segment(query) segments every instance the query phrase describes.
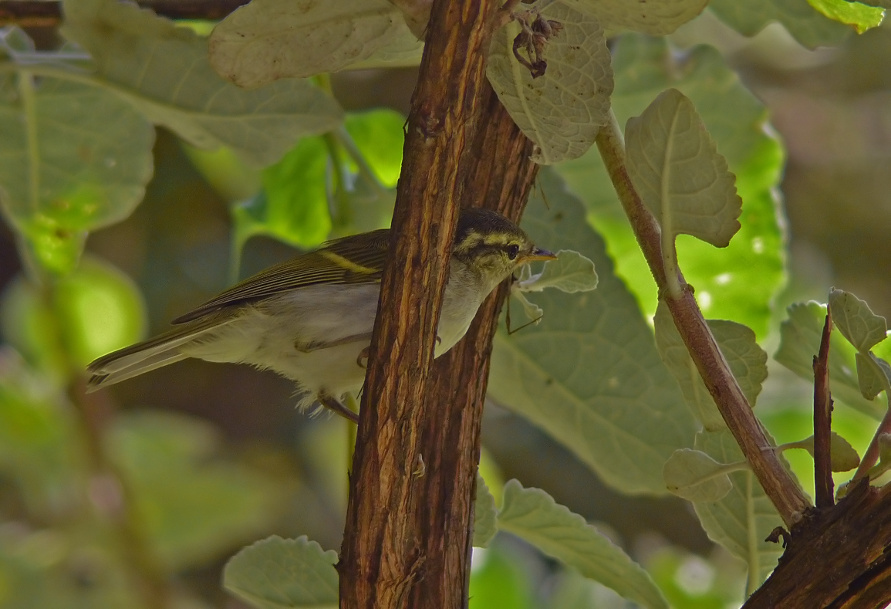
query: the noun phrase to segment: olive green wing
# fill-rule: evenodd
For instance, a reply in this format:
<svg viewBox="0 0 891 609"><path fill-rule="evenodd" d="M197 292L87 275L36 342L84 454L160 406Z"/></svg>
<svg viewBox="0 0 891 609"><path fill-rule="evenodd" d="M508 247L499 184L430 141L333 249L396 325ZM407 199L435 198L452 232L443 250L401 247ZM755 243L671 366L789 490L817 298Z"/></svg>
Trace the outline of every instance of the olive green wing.
<svg viewBox="0 0 891 609"><path fill-rule="evenodd" d="M348 284L380 282L389 247L389 229L379 230L347 237L329 242L319 250L300 255L290 260L272 267L246 279L190 312L173 320L174 324L189 322L228 306L247 303L288 291L319 284Z"/></svg>

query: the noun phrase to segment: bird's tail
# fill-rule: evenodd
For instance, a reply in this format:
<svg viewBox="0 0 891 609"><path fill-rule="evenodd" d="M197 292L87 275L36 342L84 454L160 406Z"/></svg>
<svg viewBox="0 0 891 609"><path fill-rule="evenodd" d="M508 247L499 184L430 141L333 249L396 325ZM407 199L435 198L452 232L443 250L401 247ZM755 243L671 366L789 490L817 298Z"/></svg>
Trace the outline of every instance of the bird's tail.
<svg viewBox="0 0 891 609"><path fill-rule="evenodd" d="M183 324L148 340L113 352L99 358L88 365L87 370L91 376L87 383L87 393L102 388L190 357L181 351L181 347L199 339L203 335L227 322L216 316L210 315L189 323Z"/></svg>

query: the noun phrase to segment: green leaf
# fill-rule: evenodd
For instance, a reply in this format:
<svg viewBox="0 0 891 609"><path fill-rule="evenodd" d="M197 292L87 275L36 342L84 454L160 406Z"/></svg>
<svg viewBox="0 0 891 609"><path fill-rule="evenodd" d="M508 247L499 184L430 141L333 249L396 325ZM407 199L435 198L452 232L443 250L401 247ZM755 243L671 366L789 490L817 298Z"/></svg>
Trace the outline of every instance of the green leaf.
<svg viewBox="0 0 891 609"><path fill-rule="evenodd" d="M376 109L363 112L347 114L344 123L345 128L363 159L379 182L386 188L394 188L400 176L404 143L404 126L407 120L401 113L388 109ZM354 172L362 169L353 162L350 167Z"/></svg>
<svg viewBox="0 0 891 609"><path fill-rule="evenodd" d="M262 89L245 91L222 79L210 66L207 55L207 42L192 31L135 6L110 0L65 0L65 18L62 33L88 50L95 61L98 73L95 82L127 100L154 122L168 127L197 148L229 147L251 163L265 165L276 161L299 137L327 132L340 124L342 111L333 99L306 81L292 80L277 82Z"/></svg>
<svg viewBox="0 0 891 609"><path fill-rule="evenodd" d="M689 234L718 247L726 247L740 227L739 218L742 202L736 191L733 175L729 172L726 160L717 151L715 143L709 135L690 100L676 89L668 89L657 97L640 117L629 119L626 129L627 163L629 174L642 199L658 220L664 235Z"/></svg>
<svg viewBox="0 0 891 609"><path fill-rule="evenodd" d="M825 306L815 302L793 304L787 309L789 318L781 323L781 343L773 358L812 385L813 382L813 357L818 353L826 311ZM855 376L856 365L855 350L848 341L844 339L835 328L832 332L829 359L830 382L834 398L876 419L882 419L886 408L862 396L860 382Z"/></svg>
<svg viewBox="0 0 891 609"><path fill-rule="evenodd" d="M515 38L521 31L520 25L514 21L499 29L493 37L487 70L487 76L501 102L523 133L537 145L532 159L541 164L551 164L581 155L590 148L600 128L608 119L613 82L609 49L606 45L603 30L597 20L558 3L553 3L542 11L542 16L563 25L545 44L543 53L548 66L542 76L533 79L529 69L518 62L513 51Z"/></svg>
<svg viewBox="0 0 891 609"><path fill-rule="evenodd" d="M707 318L732 319L751 327L762 340L768 332L772 302L785 281L785 241L776 194L783 168L783 150L768 126L766 108L740 83L738 75L727 66L721 54L711 47L698 47L680 54L669 47L664 39L625 34L615 43L613 67L617 80L612 104L621 125L630 116L641 114L654 97L667 88L675 87L692 100L707 128L736 177L736 185L743 202L742 227L726 249L717 250L707 243L682 235L677 242L680 265L688 282L695 286L697 299ZM654 315L658 301L655 285L596 149L579 159L558 165L558 171L566 179L572 191L583 199L594 225L606 236L618 271L635 294L648 317Z"/></svg>
<svg viewBox="0 0 891 609"><path fill-rule="evenodd" d="M324 142L319 136L303 139L277 163L264 170L262 178L264 191L252 199L235 206L232 211L238 242L242 244L251 236L262 234L276 238L290 244L307 248L316 247L326 239L331 229L331 222L328 204L326 168L329 162Z"/></svg>
<svg viewBox="0 0 891 609"><path fill-rule="evenodd" d="M595 262L600 280L596 291L569 295L552 289L535 295L536 302L546 311L541 323L507 336L502 330L496 337L491 366L489 391L492 398L530 420L567 447L611 485L626 492L666 493L660 469L675 449L688 445L697 427L675 382L658 356L651 331L626 287L615 275L602 239L585 221L580 202L567 193L553 171L541 171L538 180L541 194L533 194L522 223L535 242L551 249L573 247Z"/></svg>
<svg viewBox="0 0 891 609"><path fill-rule="evenodd" d="M593 261L573 250L560 250L557 254L557 259L545 263L542 272L518 282L519 291L540 292L547 288L554 288L567 293L574 293L590 291L596 289L598 279Z"/></svg>
<svg viewBox="0 0 891 609"><path fill-rule="evenodd" d="M830 431L830 449L831 471L836 472L843 472L855 469L860 464L860 458L857 452L848 441L834 431ZM815 451L815 440L813 434L804 440L785 444L779 448L785 449L797 448L806 450L813 458Z"/></svg>
<svg viewBox="0 0 891 609"><path fill-rule="evenodd" d="M884 390L891 385L891 370L886 362L877 358L872 353L864 354L858 351L855 356L857 375L860 390L863 397L869 400L874 399Z"/></svg>
<svg viewBox="0 0 891 609"><path fill-rule="evenodd" d="M494 498L481 475L477 474L476 479L476 489L474 509L474 513L473 546L483 548L487 547L497 532L497 527L496 523L497 511Z"/></svg>
<svg viewBox="0 0 891 609"><path fill-rule="evenodd" d="M216 71L237 85L248 88L260 86L284 78L303 78L326 72L337 72L378 54L379 49L390 47L422 49L423 44L410 32L397 7L383 0L341 0L337 2L318 2L297 6L290 0L256 0L237 9L215 27L209 41L210 61Z"/></svg>
<svg viewBox="0 0 891 609"><path fill-rule="evenodd" d="M145 186L152 174L151 148L155 136L151 125L128 105L106 91L82 83L46 78L37 81L22 65L16 79L0 79L0 187L0 210L26 242L35 260L45 269L57 274L66 274L76 266L88 232L126 218L143 198Z"/></svg>
<svg viewBox="0 0 891 609"><path fill-rule="evenodd" d="M223 575L223 585L226 590L257 609L282 609L304 607L322 609L327 607L336 608L338 603L338 575L334 566L337 561L337 554L333 551L323 551L317 542L310 541L304 536L297 539L284 539L278 536L272 536L244 548L227 562Z"/></svg>
<svg viewBox="0 0 891 609"><path fill-rule="evenodd" d="M838 44L850 34L850 29L825 17L813 9L806 0L749 0L743 3L736 0L711 0L709 7L721 20L734 29L747 36L753 36L770 23L775 21L781 23L798 42L811 49L821 46Z"/></svg>
<svg viewBox="0 0 891 609"><path fill-rule="evenodd" d="M884 317L874 314L866 302L850 293L832 288L829 295L829 305L832 315L832 321L846 339L859 351L865 353L887 337L887 325Z"/></svg>
<svg viewBox="0 0 891 609"><path fill-rule="evenodd" d="M668 604L645 570L632 560L625 552L578 515L558 504L545 492L539 489L525 489L514 479L505 484L503 504L498 516L499 529L515 534L538 548L544 553L577 569L584 575L611 588L627 599L634 601L645 607L667 608Z"/></svg>
<svg viewBox="0 0 891 609"><path fill-rule="evenodd" d="M884 10L856 2L844 0L808 0L809 4L817 11L830 19L852 27L860 35L869 29L880 26L884 17Z"/></svg>
<svg viewBox="0 0 891 609"><path fill-rule="evenodd" d="M98 357L139 340L145 330L145 307L138 289L131 279L115 268L97 259L89 258L84 261L77 270L56 282L53 292L54 309L70 361L76 365L83 367Z"/></svg>
<svg viewBox="0 0 891 609"><path fill-rule="evenodd" d="M222 444L217 432L205 422L178 414L147 411L133 411L117 418L109 438L109 453L127 480L134 506L143 526L142 532L165 568L174 571L201 564L235 544L255 537L268 526L281 499L281 485L246 467L212 458Z"/></svg>
<svg viewBox="0 0 891 609"><path fill-rule="evenodd" d="M733 486L727 473L727 466L716 461L706 454L700 451L691 449L678 449L667 461L663 469L663 475L666 485L670 492L692 502L716 502L728 494Z"/></svg>
<svg viewBox="0 0 891 609"><path fill-rule="evenodd" d="M718 502L694 502L693 506L708 537L718 543L745 562L749 571L749 591L754 590L773 570L782 551L780 545L762 541L772 530L782 522L774 507L750 470L743 470L730 474L733 489ZM696 436L695 447L721 463L741 462L744 458L735 440L728 430L714 432L701 432Z"/></svg>
<svg viewBox="0 0 891 609"><path fill-rule="evenodd" d="M691 358L677 330L664 302L660 302L654 320L657 347L664 362L678 381L692 412L709 432L724 429L726 425ZM764 381L767 377L767 355L757 343L753 331L741 324L725 320L708 320L709 326L733 374L750 405L754 407Z"/></svg>
<svg viewBox="0 0 891 609"><path fill-rule="evenodd" d="M561 2L579 11L597 17L605 29L611 32L616 31L629 30L656 36L671 34L681 25L699 15L708 3L708 0L648 0L644 2L628 2L624 0L561 0Z"/></svg>

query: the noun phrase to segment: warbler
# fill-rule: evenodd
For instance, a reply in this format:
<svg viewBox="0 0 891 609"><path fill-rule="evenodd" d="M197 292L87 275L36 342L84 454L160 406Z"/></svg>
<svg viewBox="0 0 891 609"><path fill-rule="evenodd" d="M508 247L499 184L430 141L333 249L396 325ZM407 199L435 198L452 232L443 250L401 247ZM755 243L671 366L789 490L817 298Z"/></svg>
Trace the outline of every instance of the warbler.
<svg viewBox="0 0 891 609"><path fill-rule="evenodd" d="M355 423L359 417L340 401L346 393L358 393L364 383L368 350L378 305L381 278L389 247L389 228L329 241L321 249L300 255L246 279L192 311L173 320L174 328L153 338L103 356L89 365L89 392L191 357L213 362L247 363L261 369L268 369L296 382L299 390L306 394L297 405L304 410L316 402ZM466 332L482 302L496 286L523 265L532 261L555 259L553 254L535 246L523 230L496 212L479 209L462 210L457 224L437 333L435 358L449 350Z"/></svg>

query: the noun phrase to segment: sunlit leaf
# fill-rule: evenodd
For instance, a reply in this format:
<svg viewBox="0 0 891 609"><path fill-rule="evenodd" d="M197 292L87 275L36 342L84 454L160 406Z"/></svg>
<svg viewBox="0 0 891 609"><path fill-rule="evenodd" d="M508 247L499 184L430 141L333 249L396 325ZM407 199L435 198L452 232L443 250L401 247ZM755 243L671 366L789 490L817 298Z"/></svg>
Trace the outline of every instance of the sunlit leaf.
<svg viewBox="0 0 891 609"><path fill-rule="evenodd" d="M691 449L679 449L669 458L663 469L663 474L667 488L674 494L693 502L703 501L708 502L718 501L730 492L732 484L726 472L726 465L719 463L708 455L700 451Z"/></svg>
<svg viewBox="0 0 891 609"><path fill-rule="evenodd" d="M551 164L581 155L590 148L599 129L607 120L613 84L609 53L602 28L596 19L582 14L559 3L554 3L542 11L542 16L563 25L545 44L546 72L541 76L533 79L529 69L518 62L513 51L515 38L521 31L519 23L513 22L499 29L493 37L487 70L487 76L500 100L523 133L537 145L532 159L541 164Z"/></svg>
<svg viewBox="0 0 891 609"><path fill-rule="evenodd" d="M309 607L317 609L336 608L338 604L338 575L334 566L337 561L337 554L333 551L323 551L318 543L309 540L304 536L297 539L284 539L278 536L271 536L244 548L227 562L223 575L223 585L225 589L257 609L283 609Z"/></svg>
<svg viewBox="0 0 891 609"><path fill-rule="evenodd" d="M216 26L209 40L210 63L221 75L242 87L256 87L284 78L302 78L322 73L336 72L377 55L380 49L393 46L421 48L422 44L409 30L398 8L384 0L341 0L337 2L314 2L296 4L290 0L255 0L234 11Z"/></svg>
<svg viewBox="0 0 891 609"><path fill-rule="evenodd" d="M858 2L843 0L808 0L809 4L821 14L837 22L853 27L857 33L861 34L870 29L881 25L884 17L884 10Z"/></svg>
<svg viewBox="0 0 891 609"><path fill-rule="evenodd" d="M264 165L274 162L300 137L329 131L340 124L342 111L333 99L302 79L282 81L261 89L246 91L226 81L211 69L207 55L207 42L192 31L130 4L107 0L65 0L65 18L62 33L88 50L95 61L98 72L95 82L122 97L155 123L166 126L200 149L227 146L252 163Z"/></svg>
<svg viewBox="0 0 891 609"><path fill-rule="evenodd" d="M860 458L857 452L847 440L834 431L830 431L830 455L831 471L836 472L843 472L855 469L860 464ZM792 448L798 448L806 450L813 457L815 453L815 440L813 434L807 438L803 440L786 444L781 447L785 449Z"/></svg>
<svg viewBox="0 0 891 609"><path fill-rule="evenodd" d="M612 103L620 125L631 116L640 115L659 93L672 86L683 92L693 103L736 179L736 188L744 203L740 220L742 227L725 249L717 250L707 243L682 235L677 241L679 263L688 282L695 287L697 299L707 318L733 319L753 329L762 340L768 331L772 302L785 280L785 241L781 207L776 200L784 159L782 147L767 125L767 110L744 86L715 49L703 46L682 53L669 47L664 39L624 34L613 47L613 66L617 81ZM624 278L648 316L654 315L658 298L653 280L596 149L579 159L560 164L557 169L588 208L591 221L607 239L620 276Z"/></svg>

